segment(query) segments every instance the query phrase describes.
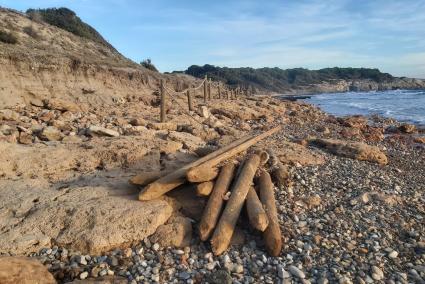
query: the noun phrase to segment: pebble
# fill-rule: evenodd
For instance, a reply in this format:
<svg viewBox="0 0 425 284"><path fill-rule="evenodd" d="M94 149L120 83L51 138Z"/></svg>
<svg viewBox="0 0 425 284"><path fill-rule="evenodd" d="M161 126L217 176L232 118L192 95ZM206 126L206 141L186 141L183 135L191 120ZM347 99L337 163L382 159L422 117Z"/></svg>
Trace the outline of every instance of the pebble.
<svg viewBox="0 0 425 284"><path fill-rule="evenodd" d="M290 278L291 277L289 273L282 267L284 266L279 266L277 269L278 273L278 277L282 279Z"/></svg>
<svg viewBox="0 0 425 284"><path fill-rule="evenodd" d="M305 276L304 272L297 267L293 265L291 265L290 267L289 265L289 269L288 267L290 273L294 276L298 278L303 279L305 278Z"/></svg>
<svg viewBox="0 0 425 284"><path fill-rule="evenodd" d="M388 254L388 256L389 258L394 259L398 257L398 252L394 250L392 251Z"/></svg>
<svg viewBox="0 0 425 284"><path fill-rule="evenodd" d="M373 279L378 281L383 279L384 278L384 274L382 270L378 267L376 266L372 266L372 277Z"/></svg>
<svg viewBox="0 0 425 284"><path fill-rule="evenodd" d="M80 275L80 279L83 280L87 278L89 274L86 270L84 273L83 271Z"/></svg>

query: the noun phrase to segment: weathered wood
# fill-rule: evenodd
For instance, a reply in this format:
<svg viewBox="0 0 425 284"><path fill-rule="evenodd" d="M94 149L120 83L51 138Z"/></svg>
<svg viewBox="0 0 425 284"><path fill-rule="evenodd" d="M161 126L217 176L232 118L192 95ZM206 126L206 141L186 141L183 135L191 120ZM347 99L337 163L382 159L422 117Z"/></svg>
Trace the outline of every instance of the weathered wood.
<svg viewBox="0 0 425 284"><path fill-rule="evenodd" d="M276 203L274 195L273 186L270 175L265 171L261 171L259 179L260 194L260 198L262 203L269 218L269 224L267 228L263 233L265 244L267 250L271 256L277 256L280 254L282 247L282 239L280 227L279 225L277 212Z"/></svg>
<svg viewBox="0 0 425 284"><path fill-rule="evenodd" d="M210 195L212 191L214 186L214 182L212 181L208 181L206 182L200 183L196 185L196 192L197 196L201 196L203 197L208 196Z"/></svg>
<svg viewBox="0 0 425 284"><path fill-rule="evenodd" d="M204 86L204 95L203 93L204 97L204 103L208 102L207 101L207 90L208 80L207 75L205 75Z"/></svg>
<svg viewBox="0 0 425 284"><path fill-rule="evenodd" d="M197 177L202 176L202 173L210 171L210 169L216 167L220 163L228 159L245 150L256 143L265 138L275 133L282 128L278 126L257 136L254 138L233 148L226 152L199 165L192 168L187 172L187 176L195 176ZM261 156L265 155L263 152Z"/></svg>
<svg viewBox="0 0 425 284"><path fill-rule="evenodd" d="M161 105L160 103L160 121L161 123L166 122L166 95L165 90L164 81L162 78L160 85Z"/></svg>
<svg viewBox="0 0 425 284"><path fill-rule="evenodd" d="M212 82L211 84L211 79L209 79L208 86L208 100L211 100L211 86Z"/></svg>
<svg viewBox="0 0 425 284"><path fill-rule="evenodd" d="M139 200L151 200L159 197L182 184L186 181L186 175L187 171L202 164L211 165L213 167L245 150L259 141L275 133L281 129L281 125L256 136L247 136L237 140L224 147L182 167L174 172L167 175L146 186L139 194Z"/></svg>
<svg viewBox="0 0 425 284"><path fill-rule="evenodd" d="M198 183L210 181L214 179L218 176L219 171L217 167L207 168L203 167L198 171L191 171L189 170L186 175L187 180L190 182L194 183Z"/></svg>
<svg viewBox="0 0 425 284"><path fill-rule="evenodd" d="M249 221L252 227L262 232L266 229L269 223L269 220L267 214L264 209L262 205L254 188L251 186L248 192L246 200L246 204L248 216Z"/></svg>
<svg viewBox="0 0 425 284"><path fill-rule="evenodd" d="M190 91L191 90L187 90L186 94L187 94L188 105L188 109L189 111L193 111L192 97Z"/></svg>
<svg viewBox="0 0 425 284"><path fill-rule="evenodd" d="M220 82L218 85L218 99L221 99L221 93Z"/></svg>
<svg viewBox="0 0 425 284"><path fill-rule="evenodd" d="M287 187L291 185L291 174L289 166L282 163L279 158L274 152L272 149L268 150L267 151L270 157L269 161L270 167L270 171L274 181L278 187L278 188L282 188Z"/></svg>
<svg viewBox="0 0 425 284"><path fill-rule="evenodd" d="M216 225L220 215L222 208L224 202L223 197L228 190L234 175L235 169L235 164L231 162L223 166L217 179L214 186L213 190L209 199L202 216L199 227L199 234L202 241L206 241L212 233Z"/></svg>
<svg viewBox="0 0 425 284"><path fill-rule="evenodd" d="M260 163L260 159L259 155L253 154L244 162L241 172L233 186L231 195L229 201L228 201L211 240L212 250L215 255L219 255L226 251L230 243L237 220L239 216L249 190L253 181L254 176Z"/></svg>
<svg viewBox="0 0 425 284"><path fill-rule="evenodd" d="M158 179L162 176L167 174L166 172L156 171L152 171L150 172L145 172L137 175L131 178L129 181L130 184L142 186L146 185Z"/></svg>

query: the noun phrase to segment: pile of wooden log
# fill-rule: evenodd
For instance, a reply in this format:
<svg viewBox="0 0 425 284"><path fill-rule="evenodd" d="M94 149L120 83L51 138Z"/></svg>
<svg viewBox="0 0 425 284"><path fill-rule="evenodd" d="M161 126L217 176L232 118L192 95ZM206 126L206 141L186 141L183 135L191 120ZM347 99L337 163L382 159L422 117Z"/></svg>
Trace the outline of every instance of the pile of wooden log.
<svg viewBox="0 0 425 284"><path fill-rule="evenodd" d="M206 241L210 239L214 255L220 255L228 249L238 219L245 203L250 226L263 233L265 245L270 255L275 256L279 255L282 247L282 237L278 221L274 193L274 186L270 175L265 169L265 164L269 161L272 165L268 167L274 176L279 177L279 163L273 152L255 151L248 155L240 162L238 168L234 157L263 139L279 131L281 127L277 127L256 136L246 136L175 171L164 175L156 174L136 176L129 181L134 184L146 185L139 194L139 200L143 201L154 199L187 182L196 184L196 194L202 196L208 196L208 201L199 225L199 233L201 240Z"/></svg>

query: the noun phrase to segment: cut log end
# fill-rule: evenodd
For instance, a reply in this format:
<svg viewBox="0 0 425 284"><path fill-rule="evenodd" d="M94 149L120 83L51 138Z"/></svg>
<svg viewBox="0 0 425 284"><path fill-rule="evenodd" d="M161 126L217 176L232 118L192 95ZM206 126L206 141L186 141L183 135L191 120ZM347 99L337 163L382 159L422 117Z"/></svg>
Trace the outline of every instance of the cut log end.
<svg viewBox="0 0 425 284"><path fill-rule="evenodd" d="M201 166L190 169L187 173L186 177L189 182L198 183L200 183L210 181L214 179L218 176L219 170L216 168L206 167Z"/></svg>
<svg viewBox="0 0 425 284"><path fill-rule="evenodd" d="M196 185L196 194L201 197L205 197L210 195L212 191L214 186L214 182L210 181L208 181Z"/></svg>

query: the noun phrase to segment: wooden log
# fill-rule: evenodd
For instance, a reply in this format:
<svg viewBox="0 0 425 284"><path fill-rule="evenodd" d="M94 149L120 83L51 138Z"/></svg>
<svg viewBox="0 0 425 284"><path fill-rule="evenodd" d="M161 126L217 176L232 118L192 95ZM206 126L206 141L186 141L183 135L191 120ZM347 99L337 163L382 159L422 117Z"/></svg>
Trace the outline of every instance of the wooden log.
<svg viewBox="0 0 425 284"><path fill-rule="evenodd" d="M208 82L207 75L205 75L204 86L204 95L203 93L204 97L204 103L208 102L207 101L207 86Z"/></svg>
<svg viewBox="0 0 425 284"><path fill-rule="evenodd" d="M229 201L228 201L211 240L212 250L215 255L220 255L229 247L236 223L239 216L247 195L253 181L254 176L260 163L260 157L253 153L244 163L241 172L233 186L232 192Z"/></svg>
<svg viewBox="0 0 425 284"><path fill-rule="evenodd" d="M207 168L203 167L198 171L191 171L189 170L186 175L186 177L189 182L196 183L200 183L210 181L214 179L218 176L219 170L215 167L211 168Z"/></svg>
<svg viewBox="0 0 425 284"><path fill-rule="evenodd" d="M211 86L212 82L211 84L211 79L209 79L208 86L208 100L211 100Z"/></svg>
<svg viewBox="0 0 425 284"><path fill-rule="evenodd" d="M260 135L253 139L248 142L244 143L239 146L229 150L225 154L218 156L190 169L189 170L186 175L187 176L200 177L204 173L209 171L220 163L228 159L245 150L259 141L271 135L281 129L279 125L278 127L272 129ZM267 154L261 153L260 158Z"/></svg>
<svg viewBox="0 0 425 284"><path fill-rule="evenodd" d="M148 184L158 179L162 176L168 173L164 172L158 171L152 171L150 172L145 172L137 175L131 178L129 181L130 184L135 185L143 186Z"/></svg>
<svg viewBox="0 0 425 284"><path fill-rule="evenodd" d="M259 141L275 133L281 129L281 125L256 136L246 136L233 142L228 145L197 160L184 166L177 170L165 176L164 176L142 189L139 195L139 200L143 201L155 199L184 183L187 179L185 178L187 171L202 164L206 164L215 167L220 163L242 152Z"/></svg>
<svg viewBox="0 0 425 284"><path fill-rule="evenodd" d="M246 204L248 216L249 221L252 227L262 232L268 227L269 221L267 214L264 209L260 200L259 199L257 194L254 188L251 186L249 190L247 195Z"/></svg>
<svg viewBox="0 0 425 284"><path fill-rule="evenodd" d="M208 181L206 182L200 183L196 185L196 192L197 196L205 197L210 195L212 191L214 186L214 182L212 181Z"/></svg>
<svg viewBox="0 0 425 284"><path fill-rule="evenodd" d="M164 81L162 78L160 85L161 105L160 103L160 122L162 123L166 122L166 95L165 90Z"/></svg>
<svg viewBox="0 0 425 284"><path fill-rule="evenodd" d="M188 105L188 109L189 111L193 111L192 97L190 93L190 89L189 91L188 89L186 94L187 94Z"/></svg>
<svg viewBox="0 0 425 284"><path fill-rule="evenodd" d="M224 202L223 197L227 192L233 178L235 169L235 164L231 162L223 166L217 179L214 186L213 190L209 199L202 216L199 227L199 234L202 241L206 241L212 233L216 225L220 215L222 208Z"/></svg>
<svg viewBox="0 0 425 284"><path fill-rule="evenodd" d="M269 224L267 228L263 233L265 244L267 250L271 256L277 256L280 254L282 247L282 239L281 232L278 220L277 212L276 203L274 195L273 184L270 175L265 171L261 171L259 179L260 194L260 198L262 203L269 218Z"/></svg>

